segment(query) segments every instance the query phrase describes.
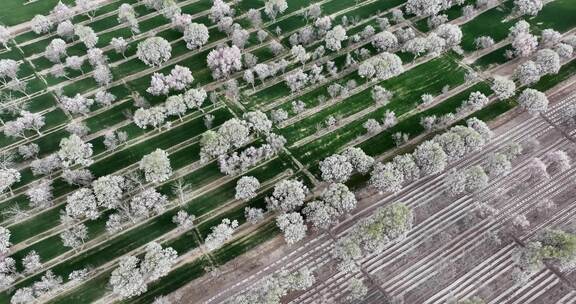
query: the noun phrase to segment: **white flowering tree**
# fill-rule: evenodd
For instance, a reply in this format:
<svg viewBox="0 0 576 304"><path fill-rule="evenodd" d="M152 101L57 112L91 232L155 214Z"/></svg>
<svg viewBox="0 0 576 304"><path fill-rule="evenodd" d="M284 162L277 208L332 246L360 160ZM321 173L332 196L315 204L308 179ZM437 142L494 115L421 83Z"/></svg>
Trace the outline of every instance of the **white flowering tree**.
<svg viewBox="0 0 576 304"><path fill-rule="evenodd" d="M214 0L211 8L209 18L210 18L212 22L216 23L220 22L223 18L233 16L234 12L231 8L229 4L228 4L222 0Z"/></svg>
<svg viewBox="0 0 576 304"><path fill-rule="evenodd" d="M379 80L385 80L392 77L396 76L404 72L401 59L395 54L384 52L375 57L369 59L365 61L359 66L358 71L359 76L370 79L375 78Z"/></svg>
<svg viewBox="0 0 576 304"><path fill-rule="evenodd" d="M572 161L571 157L564 151L562 150L559 150L548 153L548 157L550 161L550 163L548 167L552 172L556 173L563 172L570 169L572 166Z"/></svg>
<svg viewBox="0 0 576 304"><path fill-rule="evenodd" d="M65 206L66 214L69 216L76 219L80 219L87 218L93 220L98 218L100 214L98 211L98 207L96 198L92 190L88 188L82 188L78 190L67 196L66 201L66 208Z"/></svg>
<svg viewBox="0 0 576 304"><path fill-rule="evenodd" d="M462 32L458 25L450 24L441 24L435 31L436 34L446 42L446 47L454 47L459 45L463 36Z"/></svg>
<svg viewBox="0 0 576 304"><path fill-rule="evenodd" d="M191 23L192 23L192 16L189 14L184 13L180 13L175 15L171 18L172 26L174 29L180 32L184 32L185 28Z"/></svg>
<svg viewBox="0 0 576 304"><path fill-rule="evenodd" d="M541 0L514 0L514 9L517 13L521 15L525 15L536 16L538 13L543 7L543 1Z"/></svg>
<svg viewBox="0 0 576 304"><path fill-rule="evenodd" d="M156 96L163 95L168 95L170 88L170 87L167 81L167 77L164 75L160 73L154 73L151 77L150 85L147 89L146 92L147 92L152 95Z"/></svg>
<svg viewBox="0 0 576 304"><path fill-rule="evenodd" d="M493 80L493 82L491 88L495 95L501 100L505 100L515 95L516 87L515 81L499 76L495 76Z"/></svg>
<svg viewBox="0 0 576 304"><path fill-rule="evenodd" d="M90 21L94 18L95 12L96 9L98 4L96 1L90 0L75 0L75 2L77 9L85 15L89 17Z"/></svg>
<svg viewBox="0 0 576 304"><path fill-rule="evenodd" d="M264 217L264 210L260 208L245 207L245 212L244 214L247 221L248 222L252 224L256 224L261 221Z"/></svg>
<svg viewBox="0 0 576 304"><path fill-rule="evenodd" d="M119 7L118 12L118 22L120 23L124 23L129 26L132 33L132 34L136 34L140 33L140 31L136 13L133 6L127 3L124 3Z"/></svg>
<svg viewBox="0 0 576 304"><path fill-rule="evenodd" d="M512 42L511 44L515 55L519 57L527 57L534 53L538 46L538 42L537 37L531 34L527 31L523 31L525 32L520 32L512 36Z"/></svg>
<svg viewBox="0 0 576 304"><path fill-rule="evenodd" d="M487 96L482 93L478 91L475 91L470 94L468 99L464 102L464 107L472 111L476 111L479 110L485 106L489 103L489 100Z"/></svg>
<svg viewBox="0 0 576 304"><path fill-rule="evenodd" d="M74 33L83 44L89 49L91 49L95 47L99 40L99 38L92 28L88 26L78 24L76 25L75 26Z"/></svg>
<svg viewBox="0 0 576 304"><path fill-rule="evenodd" d="M266 276L259 280L246 292L236 296L226 303L230 304L235 303L281 303L281 298L285 295L292 291L298 290L302 291L311 287L315 282L315 278L311 270L307 267L303 267L292 273L286 271L282 271L273 275Z"/></svg>
<svg viewBox="0 0 576 304"><path fill-rule="evenodd" d="M368 293L368 288L364 283L362 279L354 278L352 278L349 283L349 291L347 296L346 299L351 302L357 302L361 301L365 298Z"/></svg>
<svg viewBox="0 0 576 304"><path fill-rule="evenodd" d="M354 168L350 162L349 162L347 157L340 155L337 154L330 156L320 162L320 168L322 175L322 180L330 182L346 182L350 177Z"/></svg>
<svg viewBox="0 0 576 304"><path fill-rule="evenodd" d="M11 80L18 79L18 73L20 68L20 64L18 61L11 59L0 59L0 80L5 84Z"/></svg>
<svg viewBox="0 0 576 304"><path fill-rule="evenodd" d="M85 143L80 137L75 134L71 134L68 138L63 138L60 143L60 150L58 151L58 155L64 167L69 167L74 165L89 166L93 162L91 159L93 152L91 143Z"/></svg>
<svg viewBox="0 0 576 304"><path fill-rule="evenodd" d="M104 208L109 209L117 208L121 203L125 186L125 181L124 177L120 176L111 175L103 176L92 182L93 191L99 206Z"/></svg>
<svg viewBox="0 0 576 304"><path fill-rule="evenodd" d="M283 233L284 238L287 244L291 245L303 239L306 235L307 230L307 226L305 225L303 217L297 212L292 212L279 215L276 220L276 223L278 227Z"/></svg>
<svg viewBox="0 0 576 304"><path fill-rule="evenodd" d="M473 193L485 188L488 184L489 179L487 175L482 166L476 165L467 169L465 173L466 175L466 184L465 188L469 193Z"/></svg>
<svg viewBox="0 0 576 304"><path fill-rule="evenodd" d="M90 107L94 104L94 100L90 98L87 98L79 93L72 97L62 96L59 100L59 105L63 110L72 114L80 114L85 115L90 112Z"/></svg>
<svg viewBox="0 0 576 304"><path fill-rule="evenodd" d="M372 38L372 45L381 52L393 52L398 46L398 40L396 36L390 32L388 31L382 31L382 32L375 34Z"/></svg>
<svg viewBox="0 0 576 304"><path fill-rule="evenodd" d="M236 46L241 49L244 49L247 43L250 36L249 32L246 30L241 28L237 28L232 31L231 37L231 41L234 46Z"/></svg>
<svg viewBox="0 0 576 304"><path fill-rule="evenodd" d="M41 159L37 159L32 161L30 165L33 175L37 176L38 175L47 175L62 167L61 161L57 154L55 153L47 156Z"/></svg>
<svg viewBox="0 0 576 304"><path fill-rule="evenodd" d="M8 253L11 245L10 241L11 233L9 229L0 226L0 254L5 255Z"/></svg>
<svg viewBox="0 0 576 304"><path fill-rule="evenodd" d="M267 198L268 205L267 209L271 210L291 211L303 205L305 198L308 193L308 189L301 181L293 180L282 180L275 185L274 190L271 196Z"/></svg>
<svg viewBox="0 0 576 304"><path fill-rule="evenodd" d="M205 239L205 246L208 251L213 251L219 248L227 241L231 239L234 232L238 226L238 222L235 220L231 221L225 217L220 224L211 228L211 232Z"/></svg>
<svg viewBox="0 0 576 304"><path fill-rule="evenodd" d="M4 48L9 49L10 49L8 45L11 39L12 39L12 35L11 33L6 26L0 25L0 44L4 46Z"/></svg>
<svg viewBox="0 0 576 304"><path fill-rule="evenodd" d="M36 301L36 297L35 297L33 288L31 287L24 287L15 291L10 301L11 304L23 304L30 303Z"/></svg>
<svg viewBox="0 0 576 304"><path fill-rule="evenodd" d="M256 197L257 192L261 185L257 178L250 176L242 176L237 182L235 190L236 190L235 198L238 200L242 200L247 201Z"/></svg>
<svg viewBox="0 0 576 304"><path fill-rule="evenodd" d="M158 279L167 275L176 261L178 256L176 251L170 247L164 248L159 244L155 242L150 242L145 248L145 253L140 265L140 270L146 282L150 282L158 280Z"/></svg>
<svg viewBox="0 0 576 304"><path fill-rule="evenodd" d="M147 286L143 275L138 268L139 260L137 257L131 256L126 256L120 258L117 268L113 270L110 279L110 284L113 289L113 293L124 299L139 295L147 291Z"/></svg>
<svg viewBox="0 0 576 304"><path fill-rule="evenodd" d="M29 252L22 259L22 265L24 268L24 273L32 273L42 268L43 267L39 254L34 250L33 250Z"/></svg>
<svg viewBox="0 0 576 304"><path fill-rule="evenodd" d="M39 34L44 34L49 32L53 29L54 24L51 19L43 15L38 14L33 17L30 24L31 30L35 33L41 35Z"/></svg>
<svg viewBox="0 0 576 304"><path fill-rule="evenodd" d="M38 145L34 143L29 143L31 144L26 144L18 146L18 153L23 159L27 160L35 158L37 158L38 154L40 150Z"/></svg>
<svg viewBox="0 0 576 304"><path fill-rule="evenodd" d="M122 37L113 37L110 42L110 46L114 49L117 54L121 54L124 58L126 58L125 53L128 48L128 42Z"/></svg>
<svg viewBox="0 0 576 304"><path fill-rule="evenodd" d="M194 80L191 70L187 67L181 66L176 64L167 77L166 75L166 81L169 88L173 90L180 91L187 89L191 85Z"/></svg>
<svg viewBox="0 0 576 304"><path fill-rule="evenodd" d="M187 107L182 96L183 95L174 95L169 97L168 97L165 102L164 106L166 110L166 114L169 115L174 116L178 116L180 121L182 121L182 115L186 114L187 108Z"/></svg>
<svg viewBox="0 0 576 304"><path fill-rule="evenodd" d="M522 92L518 98L518 101L521 107L527 111L532 114L538 114L543 112L547 110L548 106L548 100L545 94L541 92L531 88L527 88Z"/></svg>
<svg viewBox="0 0 576 304"><path fill-rule="evenodd" d="M317 200L313 200L315 201L308 202L302 211L306 217L306 221L310 223L317 229L326 229L337 222L337 218L339 215L336 209L330 205L323 201Z"/></svg>
<svg viewBox="0 0 576 304"><path fill-rule="evenodd" d="M75 56L70 56L66 58L65 63L65 67L76 71L80 71L83 75L84 73L82 66L84 65L85 61L85 57Z"/></svg>
<svg viewBox="0 0 576 304"><path fill-rule="evenodd" d="M420 170L423 175L427 175L434 174L438 173L444 170L447 164L447 156L440 145L432 141L425 141L416 148L413 154L414 159Z"/></svg>
<svg viewBox="0 0 576 304"><path fill-rule="evenodd" d="M215 157L225 154L231 147L230 143L224 136L217 132L212 130L207 130L202 136L200 141L201 149L200 154L202 162L207 162Z"/></svg>
<svg viewBox="0 0 576 304"><path fill-rule="evenodd" d="M539 70L541 75L553 74L557 74L559 71L561 66L560 61L560 57L556 51L549 49L543 49L536 52L535 57L535 62Z"/></svg>
<svg viewBox="0 0 576 304"><path fill-rule="evenodd" d="M202 110L202 106L207 97L207 94L205 90L201 88L197 89L190 89L186 91L183 95L183 99L188 109L195 109Z"/></svg>
<svg viewBox="0 0 576 304"><path fill-rule="evenodd" d="M104 90L100 90L95 94L95 98L96 103L102 106L107 107L111 106L117 99L117 97L113 94Z"/></svg>
<svg viewBox="0 0 576 304"><path fill-rule="evenodd" d="M62 241L64 246L77 250L81 248L85 241L88 237L88 230L85 224L81 223L78 223L61 232L60 237Z"/></svg>
<svg viewBox="0 0 576 304"><path fill-rule="evenodd" d="M394 193L400 191L402 187L402 183L404 182L404 176L400 170L396 169L393 163L386 163L384 164L378 163L374 165L369 182L373 187L377 189L381 192L392 192Z"/></svg>
<svg viewBox="0 0 576 304"><path fill-rule="evenodd" d="M148 188L143 191L139 193L130 200L130 216L137 218L147 218L153 215L162 213L165 209L168 200L166 196L159 193L153 188Z"/></svg>
<svg viewBox="0 0 576 304"><path fill-rule="evenodd" d="M144 156L139 163L139 168L143 171L147 182L157 183L165 181L169 178L172 173L172 169L170 165L170 161L168 157L168 153L161 149L156 149L155 151L149 154Z"/></svg>
<svg viewBox="0 0 576 304"><path fill-rule="evenodd" d="M264 11L271 19L275 20L278 14L282 14L288 7L288 4L286 0L267 0L265 3L264 7Z"/></svg>
<svg viewBox="0 0 576 304"><path fill-rule="evenodd" d="M213 50L208 54L207 59L207 63L212 72L213 79L221 79L227 77L231 74L237 71L240 71L242 67L242 55L241 50L236 46L234 45L230 47L228 46L223 46Z"/></svg>
<svg viewBox="0 0 576 304"><path fill-rule="evenodd" d="M181 229L186 230L190 229L194 227L194 223L195 217L193 214L189 214L185 211L183 210L179 210L177 214L172 218L172 222L176 224Z"/></svg>
<svg viewBox="0 0 576 304"><path fill-rule="evenodd" d="M416 15L420 17L424 17L438 14L442 10L446 8L446 3L450 3L452 1L432 0L408 0L405 8L408 13Z"/></svg>
<svg viewBox="0 0 576 304"><path fill-rule="evenodd" d="M509 158L506 154L500 153L493 153L488 156L484 165L485 171L492 177L498 177L507 175L512 169L512 165Z"/></svg>
<svg viewBox="0 0 576 304"><path fill-rule="evenodd" d="M65 41L59 38L54 38L48 45L45 50L44 54L45 58L52 62L53 63L60 63L63 56L64 58L67 54L66 53L66 49L67 45Z"/></svg>
<svg viewBox="0 0 576 304"><path fill-rule="evenodd" d="M254 111L247 112L243 115L243 119L247 122L249 127L256 132L263 134L269 134L272 128L272 122L266 115L266 114L258 110Z"/></svg>
<svg viewBox="0 0 576 304"><path fill-rule="evenodd" d="M55 23L60 23L66 20L67 20L71 19L74 15L74 11L68 6L60 1L58 1L58 2L50 12L51 17L57 22Z"/></svg>
<svg viewBox="0 0 576 304"><path fill-rule="evenodd" d="M477 49L486 49L492 47L495 43L493 38L489 36L479 36L481 37L477 37L474 41L474 45L475 45Z"/></svg>
<svg viewBox="0 0 576 304"><path fill-rule="evenodd" d="M326 48L333 51L337 51L341 49L341 45L342 41L346 40L348 37L346 34L346 30L341 25L337 25L332 29L328 31L327 32L324 38L325 42Z"/></svg>
<svg viewBox="0 0 576 304"><path fill-rule="evenodd" d="M304 88L308 83L309 82L309 78L307 74L301 69L297 69L293 72L285 76L285 80L287 85L290 89L292 93L294 93L298 92Z"/></svg>
<svg viewBox="0 0 576 304"><path fill-rule="evenodd" d="M108 66L103 64L98 64L95 68L93 72L93 77L97 84L101 87L106 87L112 82L113 78L112 72Z"/></svg>
<svg viewBox="0 0 576 304"><path fill-rule="evenodd" d="M368 173L374 162L373 158L365 153L361 148L353 147L349 147L340 154L345 157L346 157L348 161L352 166L354 170L362 174Z"/></svg>
<svg viewBox="0 0 576 304"><path fill-rule="evenodd" d="M163 125L166 118L166 108L163 106L156 106L148 109L140 108L135 111L133 118L134 123L140 128L145 129L149 126L153 127L155 129L159 129Z"/></svg>
<svg viewBox="0 0 576 304"><path fill-rule="evenodd" d="M139 59L147 65L153 67L161 67L164 63L170 59L171 55L172 48L170 43L166 39L159 37L150 37L143 41L138 44L136 54Z"/></svg>
<svg viewBox="0 0 576 304"><path fill-rule="evenodd" d="M537 82L541 79L540 71L536 63L531 60L529 60L516 67L514 74L514 78L518 80L521 85L529 85Z"/></svg>
<svg viewBox="0 0 576 304"><path fill-rule="evenodd" d="M60 23L57 27L56 31L57 35L64 39L68 41L72 41L74 38L74 30L75 28L72 22L68 20L65 21Z"/></svg>
<svg viewBox="0 0 576 304"><path fill-rule="evenodd" d="M51 206L51 201L53 197L52 192L52 184L50 180L45 180L31 187L26 191L26 195L30 202L31 207L36 207L45 208Z"/></svg>
<svg viewBox="0 0 576 304"><path fill-rule="evenodd" d="M339 183L332 183L322 192L321 196L322 200L330 206L335 210L338 216L346 214L356 208L357 201L355 195L345 184Z"/></svg>

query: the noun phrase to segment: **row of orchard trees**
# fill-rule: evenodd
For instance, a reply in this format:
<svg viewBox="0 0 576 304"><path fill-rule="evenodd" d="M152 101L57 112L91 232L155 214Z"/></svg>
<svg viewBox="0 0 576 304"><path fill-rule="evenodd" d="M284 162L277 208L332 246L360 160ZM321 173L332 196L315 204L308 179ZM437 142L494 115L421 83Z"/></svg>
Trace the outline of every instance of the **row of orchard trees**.
<svg viewBox="0 0 576 304"><path fill-rule="evenodd" d="M434 17L447 20L447 16L440 13L456 5L460 5L461 6L465 4L465 0L451 0L447 1L443 0L408 0L405 8L406 12L421 17L429 17L430 19L434 19ZM514 0L513 14L516 16L528 15L532 16L536 16L543 7L544 4L542 0ZM468 12L468 14L462 14L465 16L470 15L476 9L481 9L498 4L498 2L493 0L477 0L474 8L474 5L467 5L462 8L463 12Z"/></svg>
<svg viewBox="0 0 576 304"><path fill-rule="evenodd" d="M59 1L48 16L36 15L31 21L30 29L37 34L44 34L50 32L55 26L62 37L74 31L68 22L78 13L84 13L91 21L94 17L97 4L95 0L75 0L76 7L72 8ZM465 1L447 1L435 0L431 1L417 0L408 0L405 9L407 13L414 14L421 17L428 17L442 20L446 18L438 13L455 5L463 5ZM153 0L147 0L142 2L147 8L157 10L166 17L172 19L173 23L179 26L190 22L191 16L187 14L183 14L175 1ZM210 10L210 19L222 29L231 29L234 21L229 18L233 17L234 11L225 1L216 0ZM135 35L140 32L136 13L132 6L125 4L118 9L118 21L127 24ZM536 15L543 6L542 0L532 1L528 0L514 0L516 14ZM284 0L266 0L264 7L264 12L269 18L274 19L288 8L288 3ZM321 11L320 5L312 5L303 14L306 19L320 17ZM4 26L0 26L0 43L7 47L11 37L10 30ZM252 9L246 14L253 24L262 24L262 18L260 10ZM495 4L490 0L479 0L475 7L480 8ZM394 20L403 20L403 13L399 10L395 10L392 15ZM464 6L463 11L470 12L475 8L468 6Z"/></svg>

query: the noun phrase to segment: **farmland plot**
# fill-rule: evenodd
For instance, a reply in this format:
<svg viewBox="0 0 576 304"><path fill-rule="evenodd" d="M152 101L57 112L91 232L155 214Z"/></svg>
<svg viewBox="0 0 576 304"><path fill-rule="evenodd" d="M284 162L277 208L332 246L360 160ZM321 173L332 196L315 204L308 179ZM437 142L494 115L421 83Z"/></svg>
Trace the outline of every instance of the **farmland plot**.
<svg viewBox="0 0 576 304"><path fill-rule="evenodd" d="M437 8L437 19L413 6L418 0L379 0L251 1L192 0L100 1L32 1L22 4L9 0L6 7L18 13L0 16L0 40L0 82L1 112L0 156L3 193L0 199L0 224L5 240L1 254L6 269L0 269L0 303L62 303L239 302L241 295L264 280L305 281L285 288L292 291L282 302L303 303L358 301L377 304L401 298L408 303L437 303L479 296L487 303L571 302L576 296L568 285L576 275L547 261L532 271L521 272L524 285L512 280L510 272L521 268L516 256L550 229L572 232L574 170L569 162L576 157L573 126L574 98L549 94L553 107L537 108L542 95L526 88L552 93L560 83L564 92L574 85L575 54L568 51L572 40L574 3L564 0L545 1L537 16L518 16L514 1L496 1L486 6L468 0ZM347 269L335 255L344 240L356 242L360 221L406 224L399 235L384 238L391 242L353 260ZM552 51L559 60L543 61L544 45L509 60L502 55L511 48L508 29L524 18L531 29L522 34L544 36L547 28L558 32ZM413 180L375 176L402 153L421 167ZM448 196L447 184L456 172L475 172L482 187ZM448 159L439 170L414 157L433 141ZM488 172L489 163L506 152L511 141L522 145L524 152L507 155L499 176ZM516 71L530 59L539 63L538 78L525 84ZM496 89L496 74L515 86L504 95ZM494 46L476 50L476 37L492 36ZM442 133L458 137L460 146L440 145ZM312 207L334 205L322 215ZM499 127L490 132L479 119ZM318 228L316 221L327 220L329 226Z"/></svg>

